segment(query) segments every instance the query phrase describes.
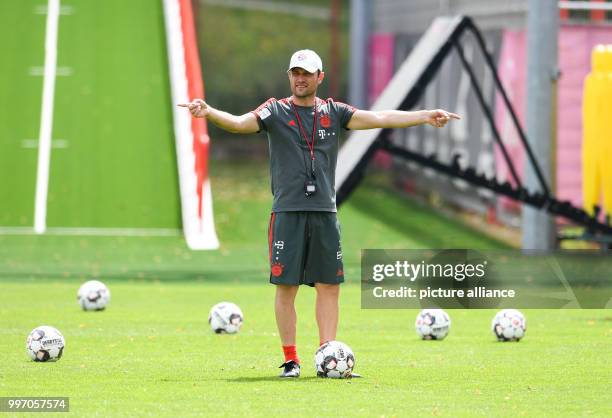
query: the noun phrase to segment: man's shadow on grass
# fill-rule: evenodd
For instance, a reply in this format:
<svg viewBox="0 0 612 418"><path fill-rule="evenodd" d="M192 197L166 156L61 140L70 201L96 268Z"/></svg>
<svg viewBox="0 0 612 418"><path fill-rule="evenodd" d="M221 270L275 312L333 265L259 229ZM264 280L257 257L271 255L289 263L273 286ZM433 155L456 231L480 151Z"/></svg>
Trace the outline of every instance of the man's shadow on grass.
<svg viewBox="0 0 612 418"><path fill-rule="evenodd" d="M325 380L315 376L308 376L296 378L281 378L277 376L256 376L252 377L240 377L224 379L219 379L228 382L248 383L263 382L270 382L274 381L278 382L287 381L298 381Z"/></svg>

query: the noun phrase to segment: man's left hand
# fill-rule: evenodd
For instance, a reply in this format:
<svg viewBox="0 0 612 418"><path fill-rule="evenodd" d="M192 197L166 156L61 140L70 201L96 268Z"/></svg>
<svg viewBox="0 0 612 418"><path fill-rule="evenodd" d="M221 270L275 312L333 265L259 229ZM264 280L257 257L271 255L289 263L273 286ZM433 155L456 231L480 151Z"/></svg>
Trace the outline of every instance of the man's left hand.
<svg viewBox="0 0 612 418"><path fill-rule="evenodd" d="M456 119L458 120L462 118L458 115L441 109L437 109L428 111L427 116L426 123L432 126L440 128L444 127L450 119Z"/></svg>

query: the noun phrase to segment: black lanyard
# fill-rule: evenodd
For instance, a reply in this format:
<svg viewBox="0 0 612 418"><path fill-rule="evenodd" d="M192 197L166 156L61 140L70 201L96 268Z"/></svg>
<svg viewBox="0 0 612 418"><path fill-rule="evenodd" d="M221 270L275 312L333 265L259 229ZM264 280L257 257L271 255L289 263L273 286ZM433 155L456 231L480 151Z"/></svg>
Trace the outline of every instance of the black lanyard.
<svg viewBox="0 0 612 418"><path fill-rule="evenodd" d="M311 162L311 172L314 179L315 173L315 155L314 150L316 138L315 134L316 132L318 114L316 98L315 99L314 112L312 132L311 140L309 141L307 136L302 126L300 117L294 104L292 100L290 102L298 123L300 133L305 142L306 142L310 152Z"/></svg>

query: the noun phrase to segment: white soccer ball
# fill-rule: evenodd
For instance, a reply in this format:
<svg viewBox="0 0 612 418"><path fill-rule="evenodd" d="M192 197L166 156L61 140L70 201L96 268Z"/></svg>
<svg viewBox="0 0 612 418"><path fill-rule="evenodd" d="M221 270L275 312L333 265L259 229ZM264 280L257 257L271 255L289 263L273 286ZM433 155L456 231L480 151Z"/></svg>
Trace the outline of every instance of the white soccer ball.
<svg viewBox="0 0 612 418"><path fill-rule="evenodd" d="M341 378L350 378L355 364L355 357L351 349L344 343L337 341L329 341L324 344L316 351L315 358L315 365L318 377Z"/></svg>
<svg viewBox="0 0 612 418"><path fill-rule="evenodd" d="M31 359L38 362L55 361L59 360L62 356L65 345L65 340L61 333L55 328L48 326L39 326L30 332L26 341L26 349L27 353Z"/></svg>
<svg viewBox="0 0 612 418"><path fill-rule="evenodd" d="M450 316L442 309L425 309L420 311L416 318L415 325L417 335L424 340L442 340L448 335L451 324Z"/></svg>
<svg viewBox="0 0 612 418"><path fill-rule="evenodd" d="M105 309L111 298L111 294L110 291L104 283L96 280L90 280L81 285L78 291L77 298L82 309L88 311Z"/></svg>
<svg viewBox="0 0 612 418"><path fill-rule="evenodd" d="M237 333L240 329L243 323L244 317L242 311L236 304L228 302L222 302L213 306L210 311L208 320L212 330L216 333L228 333L230 334Z"/></svg>
<svg viewBox="0 0 612 418"><path fill-rule="evenodd" d="M524 316L520 311L513 309L504 309L496 314L492 322L492 330L499 341L519 341L524 335L526 331L526 320Z"/></svg>

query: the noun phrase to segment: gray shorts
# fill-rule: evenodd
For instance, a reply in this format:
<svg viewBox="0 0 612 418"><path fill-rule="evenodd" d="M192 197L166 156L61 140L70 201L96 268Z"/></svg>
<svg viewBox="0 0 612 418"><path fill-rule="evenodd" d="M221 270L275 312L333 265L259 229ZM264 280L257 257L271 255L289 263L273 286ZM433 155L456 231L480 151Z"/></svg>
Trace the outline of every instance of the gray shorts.
<svg viewBox="0 0 612 418"><path fill-rule="evenodd" d="M270 271L270 282L274 284L297 285L306 284L312 286L316 283L335 284L344 282L342 254L340 242L340 225L334 212L299 211L301 212L276 212L271 214L268 235Z"/></svg>

